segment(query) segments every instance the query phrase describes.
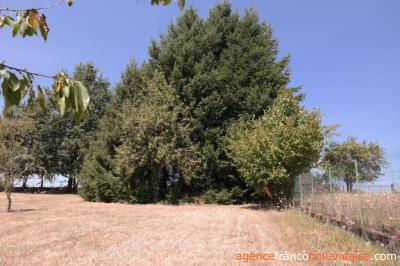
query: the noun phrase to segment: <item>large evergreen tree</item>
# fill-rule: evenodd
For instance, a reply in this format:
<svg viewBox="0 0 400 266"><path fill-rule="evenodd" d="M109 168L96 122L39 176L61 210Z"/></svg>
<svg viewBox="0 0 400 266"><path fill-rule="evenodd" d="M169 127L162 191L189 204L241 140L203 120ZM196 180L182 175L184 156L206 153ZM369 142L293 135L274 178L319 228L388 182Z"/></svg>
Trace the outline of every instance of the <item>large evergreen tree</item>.
<svg viewBox="0 0 400 266"><path fill-rule="evenodd" d="M80 176L82 183L82 188L80 191L81 196L87 200L115 201L122 200L129 200L126 184L121 183L121 178L117 175L115 163L116 148L120 146L122 142L122 137L118 117L122 111L122 107L126 101L132 103L139 102L143 99L145 88L145 77L144 70L139 68L133 59L122 75L121 80L117 85L110 103L99 125L99 128L95 137L92 141L86 154L83 167Z"/></svg>
<svg viewBox="0 0 400 266"><path fill-rule="evenodd" d="M207 160L207 176L209 176L209 186L219 189L234 186L239 183L243 185L238 178L238 174L226 155L223 148L223 141L228 125L234 120L241 116L260 116L264 109L268 108L276 97L278 90L286 87L289 80L288 57L279 60L277 41L273 38L271 27L265 23L260 23L256 12L252 10L247 10L243 17L233 10L231 4L225 3L216 6L210 11L209 16L206 20L200 18L194 9L189 9L173 24L169 28L166 34L161 35L160 42L154 42L150 48L150 65L155 69L161 69L170 85L175 89L180 98L189 108L190 115L195 119L195 129L192 138L199 143Z"/></svg>

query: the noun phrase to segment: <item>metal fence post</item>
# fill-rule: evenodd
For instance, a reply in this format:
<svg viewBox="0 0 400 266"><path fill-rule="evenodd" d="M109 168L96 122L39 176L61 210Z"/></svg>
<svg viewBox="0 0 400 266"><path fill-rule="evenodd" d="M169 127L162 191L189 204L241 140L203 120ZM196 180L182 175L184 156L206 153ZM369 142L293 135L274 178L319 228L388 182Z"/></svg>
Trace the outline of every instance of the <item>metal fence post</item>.
<svg viewBox="0 0 400 266"><path fill-rule="evenodd" d="M335 217L334 200L334 198L332 186L332 177L330 165L328 167L329 183L329 190L331 197L331 214L332 218Z"/></svg>
<svg viewBox="0 0 400 266"><path fill-rule="evenodd" d="M311 173L309 174L311 178L311 188L312 196L311 194L312 198L311 212L312 214L315 210L315 205L314 190L314 183L313 176Z"/></svg>
<svg viewBox="0 0 400 266"><path fill-rule="evenodd" d="M300 175L299 178L299 184L300 200L300 209L303 209L303 198L302 183L302 175Z"/></svg>
<svg viewBox="0 0 400 266"><path fill-rule="evenodd" d="M359 204L359 217L361 226L364 226L363 211L361 202L360 187L360 183L358 169L357 161L355 160L354 159L355 171L356 176L356 180L357 190L356 188Z"/></svg>

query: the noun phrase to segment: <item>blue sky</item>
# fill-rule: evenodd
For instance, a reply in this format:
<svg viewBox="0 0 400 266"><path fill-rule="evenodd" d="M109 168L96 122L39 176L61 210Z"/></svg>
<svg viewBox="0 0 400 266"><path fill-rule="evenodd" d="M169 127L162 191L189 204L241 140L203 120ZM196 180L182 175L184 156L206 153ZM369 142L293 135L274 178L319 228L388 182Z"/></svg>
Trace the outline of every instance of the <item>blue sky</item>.
<svg viewBox="0 0 400 266"><path fill-rule="evenodd" d="M324 123L341 123L339 131L344 139L347 135L354 135L360 139L377 142L387 149L397 151L400 147L400 87L399 83L400 69L400 0L327 0L323 1L309 0L238 0L232 2L235 9L241 12L247 7L252 7L258 10L261 20L270 23L279 42L281 56L291 54L292 85L302 85L302 90L306 95L305 105L310 108L319 108L324 115ZM150 0L131 0L109 1L77 0L72 8L62 7L45 12L51 30L48 41L44 42L41 38L13 39L9 30L0 30L0 60L5 60L7 64L27 68L34 71L51 74L63 69L71 70L75 64L80 62L93 61L113 84L119 80L121 73L133 56L140 63L148 58L147 50L151 38L158 38L159 34L166 31L167 25L179 16L180 12L176 3L166 7L150 6ZM50 2L39 0L33 1L28 0L22 1L0 0L0 7L25 7L38 6ZM197 8L201 16L207 16L208 9L221 1L201 0L186 1ZM38 80L42 83L49 83L44 80Z"/></svg>

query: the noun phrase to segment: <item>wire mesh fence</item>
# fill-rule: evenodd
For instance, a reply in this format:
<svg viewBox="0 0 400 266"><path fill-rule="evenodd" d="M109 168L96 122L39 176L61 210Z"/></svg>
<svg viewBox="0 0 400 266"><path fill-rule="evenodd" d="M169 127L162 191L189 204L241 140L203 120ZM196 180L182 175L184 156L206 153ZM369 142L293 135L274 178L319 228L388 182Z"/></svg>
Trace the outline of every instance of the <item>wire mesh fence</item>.
<svg viewBox="0 0 400 266"><path fill-rule="evenodd" d="M294 195L294 206L310 213L344 221L349 224L355 224L394 235L400 236L400 152L386 153L386 158L387 164L380 175L372 180L366 181L358 172L356 160L354 163L354 175L345 177L335 174L330 171L330 166L323 169L314 169L308 173L302 175L297 178Z"/></svg>
<svg viewBox="0 0 400 266"><path fill-rule="evenodd" d="M38 188L42 187L47 188L59 188L66 187L68 184L68 178L64 176L58 175L53 176L55 177L49 178L45 178L43 179L36 175L31 175L30 177L25 180L26 186L26 187L33 188ZM23 185L24 181L19 179L14 181L14 188L23 187Z"/></svg>

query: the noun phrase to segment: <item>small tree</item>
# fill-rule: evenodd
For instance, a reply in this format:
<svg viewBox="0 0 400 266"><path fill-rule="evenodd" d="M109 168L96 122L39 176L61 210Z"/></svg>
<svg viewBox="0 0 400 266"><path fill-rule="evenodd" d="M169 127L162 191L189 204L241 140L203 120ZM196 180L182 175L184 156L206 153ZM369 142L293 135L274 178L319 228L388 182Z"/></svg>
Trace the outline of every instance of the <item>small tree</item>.
<svg viewBox="0 0 400 266"><path fill-rule="evenodd" d="M355 174L355 162L357 163L360 181L371 181L379 177L382 173L383 166L387 163L384 157L384 151L378 144L365 142L358 143L355 137L349 137L347 140L341 143L333 142L326 147L324 154L322 164L331 168L331 172L337 177L345 182L347 191L352 191L354 182L356 181Z"/></svg>
<svg viewBox="0 0 400 266"><path fill-rule="evenodd" d="M315 111L308 111L300 105L300 100L289 91L283 91L271 107L260 119L247 122L243 121L231 127L227 140L228 154L234 161L247 184L252 187L260 194L267 194L275 203L286 204L290 201L296 176L309 169L318 161L324 137L324 129L322 125L319 112Z"/></svg>
<svg viewBox="0 0 400 266"><path fill-rule="evenodd" d="M8 201L7 211L11 212L12 202L11 195L14 182L16 179L20 179L27 175L31 171L30 167L32 164L32 157L29 150L26 145L27 136L31 135L32 129L32 121L25 118L0 118L0 172L3 173L3 185Z"/></svg>

